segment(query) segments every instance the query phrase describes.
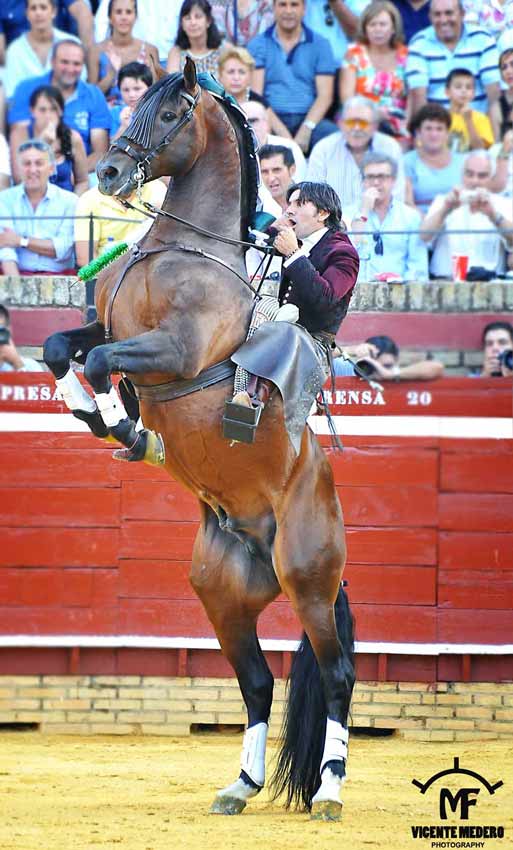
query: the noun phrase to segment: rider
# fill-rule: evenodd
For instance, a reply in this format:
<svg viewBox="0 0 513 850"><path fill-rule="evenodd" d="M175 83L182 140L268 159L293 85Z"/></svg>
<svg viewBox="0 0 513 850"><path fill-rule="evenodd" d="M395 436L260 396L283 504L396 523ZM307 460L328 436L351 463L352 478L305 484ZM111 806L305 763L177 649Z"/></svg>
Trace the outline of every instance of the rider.
<svg viewBox="0 0 513 850"><path fill-rule="evenodd" d="M320 337L324 343L332 343L346 313L359 270L359 258L356 250L343 230L341 204L337 194L329 184L305 181L290 186L286 194L288 204L283 216L271 225L269 233L274 239L274 246L283 257L282 279L278 299L267 297L259 301L251 322L248 337L265 321L290 318L283 314L285 305L296 305L298 313L298 322L315 337ZM258 397L251 398L247 388L251 388L249 373L239 367L236 373L234 403L249 407L268 398L269 385L260 378Z"/></svg>

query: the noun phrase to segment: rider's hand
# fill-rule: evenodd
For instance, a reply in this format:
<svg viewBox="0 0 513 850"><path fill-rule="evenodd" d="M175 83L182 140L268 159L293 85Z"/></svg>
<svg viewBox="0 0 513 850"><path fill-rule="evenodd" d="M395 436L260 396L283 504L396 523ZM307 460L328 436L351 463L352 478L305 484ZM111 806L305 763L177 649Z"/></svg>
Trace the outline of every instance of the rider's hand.
<svg viewBox="0 0 513 850"><path fill-rule="evenodd" d="M274 241L274 246L283 256L287 257L295 252L299 247L296 235L293 229L290 226L280 230Z"/></svg>

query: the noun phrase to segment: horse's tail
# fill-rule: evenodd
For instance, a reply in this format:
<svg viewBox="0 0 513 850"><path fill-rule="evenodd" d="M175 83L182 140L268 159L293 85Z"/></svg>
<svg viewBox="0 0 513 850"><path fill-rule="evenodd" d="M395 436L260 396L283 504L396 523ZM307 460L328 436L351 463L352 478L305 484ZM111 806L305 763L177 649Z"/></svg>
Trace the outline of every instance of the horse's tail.
<svg viewBox="0 0 513 850"><path fill-rule="evenodd" d="M288 683L288 698L281 733L281 748L278 755L277 764L270 783L272 800L286 793L286 808L293 807L310 811L313 797L321 784L320 769L325 740L327 709L318 663L307 635L303 634L302 640L294 657ZM341 585L335 604L335 616L338 635L344 654L353 667L354 661L354 623L346 593ZM347 709L349 711L349 694Z"/></svg>

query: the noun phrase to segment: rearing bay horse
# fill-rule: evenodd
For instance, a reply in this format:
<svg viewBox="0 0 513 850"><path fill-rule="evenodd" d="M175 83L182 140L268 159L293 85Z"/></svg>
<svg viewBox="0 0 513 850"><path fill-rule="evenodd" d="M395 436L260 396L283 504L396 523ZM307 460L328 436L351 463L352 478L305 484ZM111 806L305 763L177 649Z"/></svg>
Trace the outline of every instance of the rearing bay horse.
<svg viewBox="0 0 513 850"><path fill-rule="evenodd" d="M341 579L345 558L343 521L330 466L313 433L305 426L298 455L286 432L280 394L272 396L262 415L254 444L230 443L221 436L224 401L232 395L233 375L186 395L166 399L161 387L175 380L195 379L213 366L230 358L245 339L254 299L247 285L243 247L229 242L215 241L181 223L159 215L140 245L107 267L99 276L96 288L97 321L78 329L49 337L44 358L54 373L68 405L99 436L110 434L129 448L138 435L111 383L112 373L124 373L137 385L143 423L163 437L167 471L198 497L201 521L193 552L191 581L206 610L224 652L235 671L248 712L239 779L217 793L212 811L227 814L239 813L264 784L266 739L273 692L273 678L257 639L257 621L260 614L283 590L306 631L292 666L284 738L273 782L275 796L284 792L288 803L311 810L314 818L339 819L347 753L347 719L354 680L352 620ZM115 142L98 167L99 185L104 194L130 196L138 181L173 176L163 209L230 240L245 239L256 199L256 164L251 132L241 112L199 85L194 64L188 60L184 72L161 79L143 96L125 136ZM72 358L85 363L85 376L94 391L94 400L82 387L71 368Z"/></svg>

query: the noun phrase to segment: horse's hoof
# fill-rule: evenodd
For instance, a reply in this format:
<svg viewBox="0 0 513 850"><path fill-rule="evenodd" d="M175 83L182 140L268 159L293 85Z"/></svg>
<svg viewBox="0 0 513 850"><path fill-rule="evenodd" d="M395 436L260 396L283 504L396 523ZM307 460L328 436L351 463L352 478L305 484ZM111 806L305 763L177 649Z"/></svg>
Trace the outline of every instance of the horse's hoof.
<svg viewBox="0 0 513 850"><path fill-rule="evenodd" d="M246 806L246 801L240 798L231 796L217 796L212 805L210 811L211 814L232 815L240 814Z"/></svg>
<svg viewBox="0 0 513 850"><path fill-rule="evenodd" d="M310 818L311 820L324 821L341 821L343 803L337 801L327 800L313 803Z"/></svg>

